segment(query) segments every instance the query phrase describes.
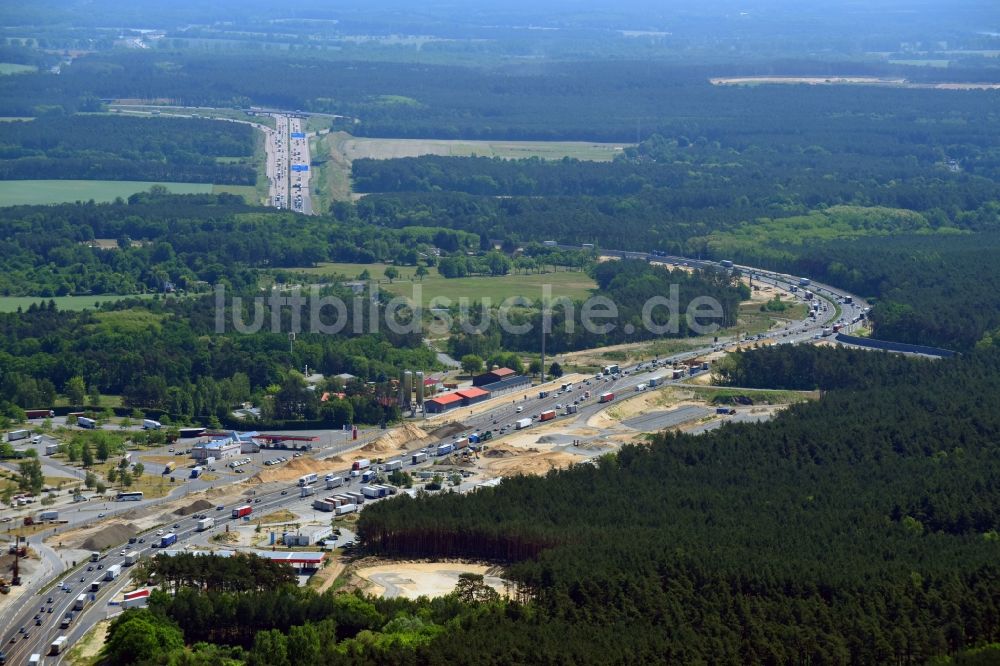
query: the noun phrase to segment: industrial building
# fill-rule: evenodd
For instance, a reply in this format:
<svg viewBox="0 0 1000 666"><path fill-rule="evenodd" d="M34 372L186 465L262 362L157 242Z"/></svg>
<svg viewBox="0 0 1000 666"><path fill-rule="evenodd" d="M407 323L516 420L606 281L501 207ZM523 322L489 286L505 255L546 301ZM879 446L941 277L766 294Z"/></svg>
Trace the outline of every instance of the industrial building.
<svg viewBox="0 0 1000 666"><path fill-rule="evenodd" d="M472 405L489 399L491 395L490 391L475 387L471 387L444 394L425 400L424 405L426 413L442 413L451 409L459 407Z"/></svg>
<svg viewBox="0 0 1000 666"><path fill-rule="evenodd" d="M301 531L298 533L287 532L282 535L282 541L286 546L293 547L302 547L315 546L321 541L331 536L333 532L333 528L329 525L318 527L309 531Z"/></svg>
<svg viewBox="0 0 1000 666"><path fill-rule="evenodd" d="M516 376L515 370L507 368L494 368L494 369L479 375L473 378L473 385L477 387L484 386Z"/></svg>
<svg viewBox="0 0 1000 666"><path fill-rule="evenodd" d="M191 455L196 461L204 463L210 456L217 461L235 457L241 453L242 446L240 441L229 438L226 439L218 439L205 442L201 442L193 446L191 450Z"/></svg>
<svg viewBox="0 0 1000 666"><path fill-rule="evenodd" d="M310 570L319 569L327 553L320 552L282 551L253 550L239 551L227 550L205 551L170 550L160 550L157 554L171 557L180 554L190 554L208 556L231 557L239 553L247 553L256 555L263 558L286 563L301 570Z"/></svg>

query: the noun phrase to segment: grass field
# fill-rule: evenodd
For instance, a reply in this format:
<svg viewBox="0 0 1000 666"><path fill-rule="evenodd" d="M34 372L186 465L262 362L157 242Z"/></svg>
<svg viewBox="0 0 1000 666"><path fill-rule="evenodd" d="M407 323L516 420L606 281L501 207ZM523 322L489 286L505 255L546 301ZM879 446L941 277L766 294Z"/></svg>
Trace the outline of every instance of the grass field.
<svg viewBox="0 0 1000 666"><path fill-rule="evenodd" d="M242 196L248 204L254 204L258 203L257 198L258 197L257 188L253 186L225 185L212 185L212 194L227 193Z"/></svg>
<svg viewBox="0 0 1000 666"><path fill-rule="evenodd" d="M0 206L39 204L51 204L68 202L93 200L99 202L109 202L118 197L126 198L135 193L149 190L154 185L161 184L174 194L210 193L214 190L212 184L186 183L158 183L143 181L73 180L16 180L0 182Z"/></svg>
<svg viewBox="0 0 1000 666"><path fill-rule="evenodd" d="M48 303L49 300L53 300L59 310L76 311L94 308L97 303L111 302L126 298L151 298L153 294L119 295L110 295L106 294L93 296L59 296L50 298L38 297L0 297L0 312L15 312L19 307L25 310L32 304Z"/></svg>
<svg viewBox="0 0 1000 666"><path fill-rule="evenodd" d="M523 158L534 157L555 160L567 157L592 161L610 161L623 150L623 144L582 142L514 141L481 141L459 140L363 138L354 137L344 133L331 134L336 148L349 160L364 158L386 159L427 155L458 156L469 156L473 155L506 158Z"/></svg>
<svg viewBox="0 0 1000 666"><path fill-rule="evenodd" d="M543 285L551 285L552 297L586 298L596 286L593 280L581 271L561 271L552 273L511 275L500 277L472 277L447 279L440 276L434 269L420 282L413 282L414 267L399 267L401 276L391 284L384 277L385 264L329 263L306 269L297 269L300 273L333 277L339 274L353 280L367 269L371 279L380 281L380 289L398 295L409 297L413 295L415 286L420 286L424 303L437 296L445 296L454 300L464 297L474 301L489 297L494 305L511 296L523 296L530 299L541 298Z"/></svg>
<svg viewBox="0 0 1000 666"><path fill-rule="evenodd" d="M9 63L0 63L0 75L5 75L25 73L37 71L37 67L32 65L28 65Z"/></svg>

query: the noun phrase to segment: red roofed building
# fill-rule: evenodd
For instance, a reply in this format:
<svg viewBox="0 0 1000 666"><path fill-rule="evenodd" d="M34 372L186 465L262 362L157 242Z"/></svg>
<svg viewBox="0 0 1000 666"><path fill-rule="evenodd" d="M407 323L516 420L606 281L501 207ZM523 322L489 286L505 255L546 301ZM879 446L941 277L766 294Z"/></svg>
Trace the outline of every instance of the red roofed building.
<svg viewBox="0 0 1000 666"><path fill-rule="evenodd" d="M462 400L462 404L466 406L480 402L489 398L490 396L490 392L481 388L473 387L471 388L463 389L455 392Z"/></svg>
<svg viewBox="0 0 1000 666"><path fill-rule="evenodd" d="M462 402L462 398L454 393L449 393L425 400L424 405L426 413L441 413L450 409L461 406Z"/></svg>
<svg viewBox="0 0 1000 666"><path fill-rule="evenodd" d="M495 382L500 381L516 376L514 370L507 368L496 368L473 378L473 385L478 387L487 385Z"/></svg>

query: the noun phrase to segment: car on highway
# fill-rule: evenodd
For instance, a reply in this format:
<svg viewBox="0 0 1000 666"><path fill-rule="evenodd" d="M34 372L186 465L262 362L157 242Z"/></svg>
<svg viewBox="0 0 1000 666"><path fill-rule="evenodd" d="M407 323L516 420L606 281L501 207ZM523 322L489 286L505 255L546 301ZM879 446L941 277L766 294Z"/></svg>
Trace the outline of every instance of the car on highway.
<svg viewBox="0 0 1000 666"><path fill-rule="evenodd" d="M42 621L41 618L39 618L35 620L35 624L36 626L40 626L42 625Z"/></svg>
<svg viewBox="0 0 1000 666"><path fill-rule="evenodd" d="M180 525L178 524L174 524L173 527L175 529L179 529Z"/></svg>
<svg viewBox="0 0 1000 666"><path fill-rule="evenodd" d="M125 556L126 554L126 552L123 548L119 553L120 556Z"/></svg>
<svg viewBox="0 0 1000 666"><path fill-rule="evenodd" d="M98 514L98 518L102 518L106 516L106 513L102 513L104 512Z"/></svg>
<svg viewBox="0 0 1000 666"><path fill-rule="evenodd" d="M145 538L139 538L138 541L138 543L145 543Z"/></svg>
<svg viewBox="0 0 1000 666"><path fill-rule="evenodd" d="M283 496L288 494L288 492L287 490L283 490L282 492L281 490L281 495Z"/></svg>

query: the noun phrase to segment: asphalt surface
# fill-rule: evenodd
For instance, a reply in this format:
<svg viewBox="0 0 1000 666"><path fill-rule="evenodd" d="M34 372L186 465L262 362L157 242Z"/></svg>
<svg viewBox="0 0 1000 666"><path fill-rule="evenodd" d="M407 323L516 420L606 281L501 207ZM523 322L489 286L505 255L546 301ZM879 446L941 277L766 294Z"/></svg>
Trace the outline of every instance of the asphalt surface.
<svg viewBox="0 0 1000 666"><path fill-rule="evenodd" d="M57 579L69 581L70 592L62 592L55 588L37 593L27 590L17 606L16 617L11 621L12 609L0 616L0 626L8 627L2 637L9 664L25 663L31 653L46 653L51 642L60 635L68 635L70 647L92 625L108 613L107 601L115 591L125 584L126 576L110 583L102 583L87 611L76 618L68 633L58 628L58 622L95 577L95 572L86 572L87 562ZM576 384L560 395L560 379L549 383L551 394L545 398L528 398L514 404L508 403L482 414L463 418L463 410L453 410L452 417L463 421L468 433L504 427L511 433L515 421L577 400L578 413L566 416L563 409L556 421L568 424L584 421L607 406L598 402L600 393L614 392L616 400L635 394L637 385L664 375L671 362L681 363L741 340L729 337L707 347L622 369L615 378L592 378ZM836 304L846 293L826 286L814 284L808 287L825 304L816 320L808 318L781 331L761 336L788 344L812 342L837 319ZM254 514L292 506L316 498L300 498L294 484L284 483L259 488L253 498ZM122 544L110 549L101 561L104 568L123 561L119 551L137 549L144 557L154 554L155 529L138 535L147 541L143 544ZM371 430L359 441L338 440L338 433L324 433L332 438L315 455L320 458L330 457L361 446L381 431ZM196 518L183 517L161 529L177 533L178 541L174 548L181 548L207 536L195 532ZM745 272L753 272L757 281L786 287L798 282L793 278L742 267ZM844 318L849 321L868 305L855 296L853 305L842 304ZM267 459L287 454L267 449L259 454L247 454L240 457L256 456L254 470ZM216 485L245 478L253 473L248 469L245 475L222 471ZM166 500L148 500L141 503L120 503L128 506L110 508L105 512L111 514ZM174 493L189 493L203 487L196 482L180 482ZM34 627L34 616L43 605L53 607L53 613L44 613L42 627ZM228 520L232 504L219 511L206 512L223 524ZM43 562L54 568L58 555L41 547ZM79 522L88 522L97 508L79 509ZM697 266L711 263L660 256L657 261L674 260ZM754 420L761 417L747 413L724 420ZM464 482L458 489L467 492L476 486L476 482ZM29 630L30 638L18 638L18 629L23 626ZM682 383L686 378L666 380L663 385ZM318 497L337 492L319 490ZM650 256L637 253L627 253L638 258ZM178 457L178 463L188 463L188 459ZM590 391L590 398L583 398L584 391ZM32 547L43 537L35 536ZM48 595L53 597L53 604L47 604ZM13 645L8 642L12 636L17 639ZM516 410L516 405L524 409L520 414ZM223 464L215 465L221 471Z"/></svg>
<svg viewBox="0 0 1000 666"><path fill-rule="evenodd" d="M652 412L628 419L622 421L623 425L637 430L644 431L660 430L705 417L714 414L713 410L694 406L687 406L671 410Z"/></svg>

